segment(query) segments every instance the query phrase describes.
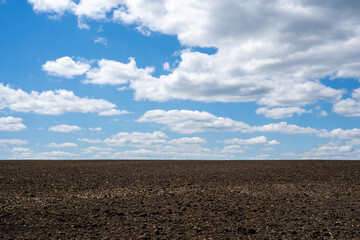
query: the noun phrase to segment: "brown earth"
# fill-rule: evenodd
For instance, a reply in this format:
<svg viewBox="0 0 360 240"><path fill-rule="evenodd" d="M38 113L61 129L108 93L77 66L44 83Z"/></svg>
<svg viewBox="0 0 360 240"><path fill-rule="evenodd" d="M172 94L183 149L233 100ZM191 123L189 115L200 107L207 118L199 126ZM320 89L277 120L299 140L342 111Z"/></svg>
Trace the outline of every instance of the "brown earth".
<svg viewBox="0 0 360 240"><path fill-rule="evenodd" d="M0 239L360 239L360 161L0 161Z"/></svg>

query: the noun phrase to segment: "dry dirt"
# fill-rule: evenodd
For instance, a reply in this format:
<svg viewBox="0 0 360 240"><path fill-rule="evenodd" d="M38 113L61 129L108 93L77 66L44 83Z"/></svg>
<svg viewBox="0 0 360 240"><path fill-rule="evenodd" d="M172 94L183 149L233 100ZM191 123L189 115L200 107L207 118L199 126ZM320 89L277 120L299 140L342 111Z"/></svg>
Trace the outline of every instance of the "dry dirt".
<svg viewBox="0 0 360 240"><path fill-rule="evenodd" d="M360 239L360 161L0 161L0 239Z"/></svg>

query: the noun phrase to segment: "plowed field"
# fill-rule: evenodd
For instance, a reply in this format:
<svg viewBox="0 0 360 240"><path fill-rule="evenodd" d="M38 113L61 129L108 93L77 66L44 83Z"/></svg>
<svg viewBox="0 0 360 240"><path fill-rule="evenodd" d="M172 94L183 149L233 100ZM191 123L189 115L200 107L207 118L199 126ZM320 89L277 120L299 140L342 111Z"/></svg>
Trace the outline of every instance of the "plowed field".
<svg viewBox="0 0 360 240"><path fill-rule="evenodd" d="M360 239L360 161L0 161L0 239Z"/></svg>

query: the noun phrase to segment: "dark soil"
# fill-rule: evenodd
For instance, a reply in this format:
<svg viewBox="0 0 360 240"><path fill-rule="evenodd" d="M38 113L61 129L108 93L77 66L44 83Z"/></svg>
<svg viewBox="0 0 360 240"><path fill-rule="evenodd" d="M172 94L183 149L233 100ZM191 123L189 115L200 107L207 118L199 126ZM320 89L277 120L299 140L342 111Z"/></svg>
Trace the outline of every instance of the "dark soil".
<svg viewBox="0 0 360 240"><path fill-rule="evenodd" d="M0 161L0 239L360 239L360 161Z"/></svg>

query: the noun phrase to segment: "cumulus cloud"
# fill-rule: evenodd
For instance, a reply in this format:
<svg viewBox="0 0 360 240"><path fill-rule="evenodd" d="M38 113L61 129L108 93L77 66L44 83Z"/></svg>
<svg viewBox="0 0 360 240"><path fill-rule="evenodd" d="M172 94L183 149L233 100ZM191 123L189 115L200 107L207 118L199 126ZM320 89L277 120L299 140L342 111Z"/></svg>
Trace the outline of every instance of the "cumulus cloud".
<svg viewBox="0 0 360 240"><path fill-rule="evenodd" d="M13 156L14 159L46 159L44 160L51 159L72 159L75 157L79 156L78 154L69 152L61 151L41 152L35 153L31 150L23 149L17 149L23 151L13 151L14 155Z"/></svg>
<svg viewBox="0 0 360 240"><path fill-rule="evenodd" d="M125 114L129 114L130 112L123 110L114 109L110 109L110 110L103 111L98 114L101 116L112 116Z"/></svg>
<svg viewBox="0 0 360 240"><path fill-rule="evenodd" d="M42 64L42 69L48 73L50 75L63 77L68 78L72 78L75 76L81 75L88 71L89 70L91 66L89 64L79 61L75 62L71 57L66 56L53 61L47 61L43 66Z"/></svg>
<svg viewBox="0 0 360 240"><path fill-rule="evenodd" d="M301 153L286 153L285 156L289 156L294 157L306 159L336 159L340 160L347 159L352 159L356 160L358 159L360 154L360 150L359 149L355 149L353 146L349 145L341 145L340 143L336 142L330 142L328 143L319 145L319 146L311 149L307 152Z"/></svg>
<svg viewBox="0 0 360 240"><path fill-rule="evenodd" d="M335 113L349 117L360 117L360 88L356 89L355 89L352 94L352 98L350 98L344 99L334 104L333 109L333 110Z"/></svg>
<svg viewBox="0 0 360 240"><path fill-rule="evenodd" d="M98 139L93 141L89 139L78 139L90 143L100 143L111 147L112 148L106 147L92 146L83 150L83 153L92 154L92 158L103 158L124 159L129 158L133 159L144 158L191 158L207 158L211 159L225 157L226 155L215 150L209 149L203 146L208 142L204 139L199 137L187 137L171 139L163 132L159 131L156 131L151 133L147 132L120 132L110 137L103 140ZM123 150L113 149L116 147L126 148L127 150ZM127 149L129 146L131 150Z"/></svg>
<svg viewBox="0 0 360 240"><path fill-rule="evenodd" d="M237 102L255 101L268 106L297 106L316 102L321 99L339 99L344 91L329 88L314 80L323 77L344 72L355 77L360 75L355 66L359 66L353 47L359 45L357 28L346 28L350 22L359 22L358 15L351 4L341 7L353 14L341 14L334 5L329 3L320 6L313 2L273 1L266 4L252 1L216 1L201 3L192 1L178 2L169 0L160 2L126 1L126 6L114 11L114 18L125 24L137 24L153 31L177 35L181 43L187 46L216 47L218 52L212 55L189 51L181 53L181 63L172 73L156 78L139 79L131 84L136 91L136 98L164 101L172 98L205 101ZM339 18L331 19L326 17L331 11ZM153 89L159 90L155 95ZM336 56L330 59L325 56Z"/></svg>
<svg viewBox="0 0 360 240"><path fill-rule="evenodd" d="M93 68L87 72L86 76L86 80L83 81L83 83L88 83L100 85L106 85L104 84L114 85L125 84L129 82L130 80L142 78L143 76L147 76L155 70L149 67L149 68L142 69L137 68L135 60L133 58L129 58L129 63L123 63L115 61L103 59L99 60L98 63L99 68Z"/></svg>
<svg viewBox="0 0 360 240"><path fill-rule="evenodd" d="M135 148L131 150L120 151L113 148L93 146L84 149L83 153L94 154L93 158L115 158L119 159L130 158L142 158L146 157L157 158L162 157L167 158L171 157L198 158L208 157L210 158L220 156L214 151L202 146L207 143L205 139L198 137L189 137L177 138L169 140L169 137L164 132L156 131L151 133L147 132L120 132L110 137L103 140L97 139L77 139L89 143L101 143L113 147L128 147ZM221 156L225 156L223 153Z"/></svg>
<svg viewBox="0 0 360 240"><path fill-rule="evenodd" d="M217 49L216 53L211 55L191 50L181 52L179 65L168 74L153 78L151 68L139 74L134 63L111 63L122 70L112 74L99 65L98 69L87 76L86 83L119 85L131 81L130 85L135 91L135 98L162 101L173 99L181 99L212 102L246 102L253 101L265 106L302 106L322 100L339 101L344 91L326 86L318 80L328 76L334 79L341 77L360 78L360 63L358 56L360 52L359 29L360 18L358 2L352 1L345 3L339 0L329 1L320 4L316 1L271 0L265 3L249 0L239 2L234 0L216 1L186 1L164 0L160 1L128 0L82 1L78 2L62 1L62 7L49 7L52 0L33 1L31 2L35 11L60 12L66 10L73 13L80 18L109 20L109 16L115 21L124 24L135 25L138 30L145 34L156 32L177 36L181 44L187 47L213 47ZM115 79L109 77L115 74Z"/></svg>
<svg viewBox="0 0 360 240"><path fill-rule="evenodd" d="M18 153L21 152L31 152L31 149L27 148L17 147L15 147L10 151Z"/></svg>
<svg viewBox="0 0 360 240"><path fill-rule="evenodd" d="M131 81L130 87L135 90L135 99L139 100L143 99L147 99L155 101L164 101L175 99L191 100L209 102L249 102L253 101L266 106L291 106L304 105L314 103L320 100L329 100L334 101L340 99L344 90L338 90L325 86L319 82L309 81L302 79L293 79L288 77L256 76L244 73L243 70L234 68L230 69L234 62L238 62L238 60L229 60L229 53L224 53L224 56L219 57L220 52L214 55L209 55L196 52L183 52L180 59L182 59L177 68L167 75L163 75L157 78L148 74ZM235 73L242 71L239 77ZM221 58L219 61L215 58Z"/></svg>
<svg viewBox="0 0 360 240"><path fill-rule="evenodd" d="M0 109L8 108L13 111L27 113L32 112L37 114L50 115L59 115L70 112L91 113L96 113L104 115L111 113L115 113L119 114L124 112L116 109L116 105L105 100L101 99L90 99L86 97L78 97L71 91L64 90L46 91L40 93L35 91L28 93L20 89L13 89L0 83Z"/></svg>
<svg viewBox="0 0 360 240"><path fill-rule="evenodd" d="M274 108L271 109L263 107L262 108L258 108L256 111L257 114L264 114L265 116L265 117L274 119L289 118L293 116L294 114L298 114L299 116L304 113L308 113L310 111L306 111L305 109L297 107L292 107Z"/></svg>
<svg viewBox="0 0 360 240"><path fill-rule="evenodd" d="M251 126L245 123L227 118L215 116L207 112L203 112L187 110L172 110L166 111L157 109L148 111L136 121L141 122L151 122L165 125L169 130L180 133L189 134L200 132L215 131L228 131L251 132L275 132L291 134L308 133L317 133L318 130L308 127L302 127L284 122L267 124L262 126Z"/></svg>
<svg viewBox="0 0 360 240"><path fill-rule="evenodd" d="M351 139L360 138L360 129L356 128L346 130L340 129L342 128L338 128L331 131L323 131L318 133L317 135L320 137L332 138L345 139Z"/></svg>
<svg viewBox="0 0 360 240"><path fill-rule="evenodd" d="M0 120L0 131L18 131L23 130L27 128L22 122L22 119L17 117L13 117L11 116L9 117L1 117Z"/></svg>
<svg viewBox="0 0 360 240"><path fill-rule="evenodd" d="M84 22L83 18L81 17L79 17L78 20L78 25L79 29L86 29L86 30L90 29L90 26Z"/></svg>
<svg viewBox="0 0 360 240"><path fill-rule="evenodd" d="M0 139L0 144L18 145L22 145L27 144L29 143L25 140L17 139Z"/></svg>
<svg viewBox="0 0 360 240"><path fill-rule="evenodd" d="M207 112L194 111L186 110L174 110L166 111L157 109L159 110L152 110L148 111L141 117L136 121L141 122L152 122L165 125L172 131L186 134L190 134L198 132L213 131L243 131L249 128L250 126L242 122L235 121L229 118L217 117Z"/></svg>
<svg viewBox="0 0 360 240"><path fill-rule="evenodd" d="M66 11L73 9L77 5L71 0L28 0L29 3L32 4L34 11L39 12L48 12L53 13L62 14Z"/></svg>
<svg viewBox="0 0 360 240"><path fill-rule="evenodd" d="M80 155L77 154L68 152L60 151L54 151L50 152L43 152L32 155L31 158L38 159L62 159L73 158Z"/></svg>
<svg viewBox="0 0 360 240"><path fill-rule="evenodd" d="M292 124L288 124L287 122L281 122L279 123L272 123L261 126L259 126L253 127L253 131L266 132L282 133L289 134L308 134L317 133L320 131L309 127L303 127Z"/></svg>
<svg viewBox="0 0 360 240"><path fill-rule="evenodd" d="M171 69L170 66L168 62L165 62L163 65L163 70L168 71L172 70Z"/></svg>
<svg viewBox="0 0 360 240"><path fill-rule="evenodd" d="M106 14L113 9L119 6L123 1L121 0L98 0L96 1L80 0L75 9L74 8L74 12L77 16L81 17L85 17L97 20L106 18Z"/></svg>
<svg viewBox="0 0 360 240"><path fill-rule="evenodd" d="M197 145L188 145L186 147L182 146L174 146L166 145L161 147L153 148L143 148L131 150L117 151L112 153L110 152L100 152L94 155L94 158L101 158L124 159L147 159L151 158L164 159L195 159L193 158L202 159L222 159L226 157L226 154L216 151ZM191 146L190 150L189 146Z"/></svg>
<svg viewBox="0 0 360 240"><path fill-rule="evenodd" d="M259 159L259 160L268 158L271 156L268 154L261 154L259 155L258 155L254 158L252 159Z"/></svg>
<svg viewBox="0 0 360 240"><path fill-rule="evenodd" d="M156 131L152 133L133 132L131 133L125 132L121 132L114 135L110 138L104 139L104 143L110 146L133 146L137 147L146 145L147 146L154 145L163 144L166 142L166 138L167 138L166 134L160 131Z"/></svg>
<svg viewBox="0 0 360 240"><path fill-rule="evenodd" d="M322 110L318 115L318 116L323 117L329 116L328 115L328 113L324 110Z"/></svg>
<svg viewBox="0 0 360 240"><path fill-rule="evenodd" d="M82 130L81 129L79 126L71 125L62 124L60 125L52 126L47 130L51 131L56 132L68 133L78 131Z"/></svg>
<svg viewBox="0 0 360 240"><path fill-rule="evenodd" d="M230 139L225 139L224 142L225 144L229 144L246 145L265 144L270 145L275 145L280 143L275 140L268 141L266 137L264 136L259 136L257 137L256 137L248 139L240 139L236 138Z"/></svg>
<svg viewBox="0 0 360 240"><path fill-rule="evenodd" d="M28 0L29 3L32 4L34 11L38 12L42 12L55 13L60 15L67 11L77 15L79 19L85 18L94 19L98 20L106 18L106 14L112 9L120 5L123 0L100 0L102 1L97 0L93 1L83 0L78 1L66 0Z"/></svg>
<svg viewBox="0 0 360 240"><path fill-rule="evenodd" d="M228 154L240 154L245 153L248 148L247 146L235 145L227 145L229 146L225 146L221 149L221 153Z"/></svg>
<svg viewBox="0 0 360 240"><path fill-rule="evenodd" d="M75 147L79 146L75 143L68 142L64 143L51 143L47 145L46 146L46 147L59 148L74 147Z"/></svg>

